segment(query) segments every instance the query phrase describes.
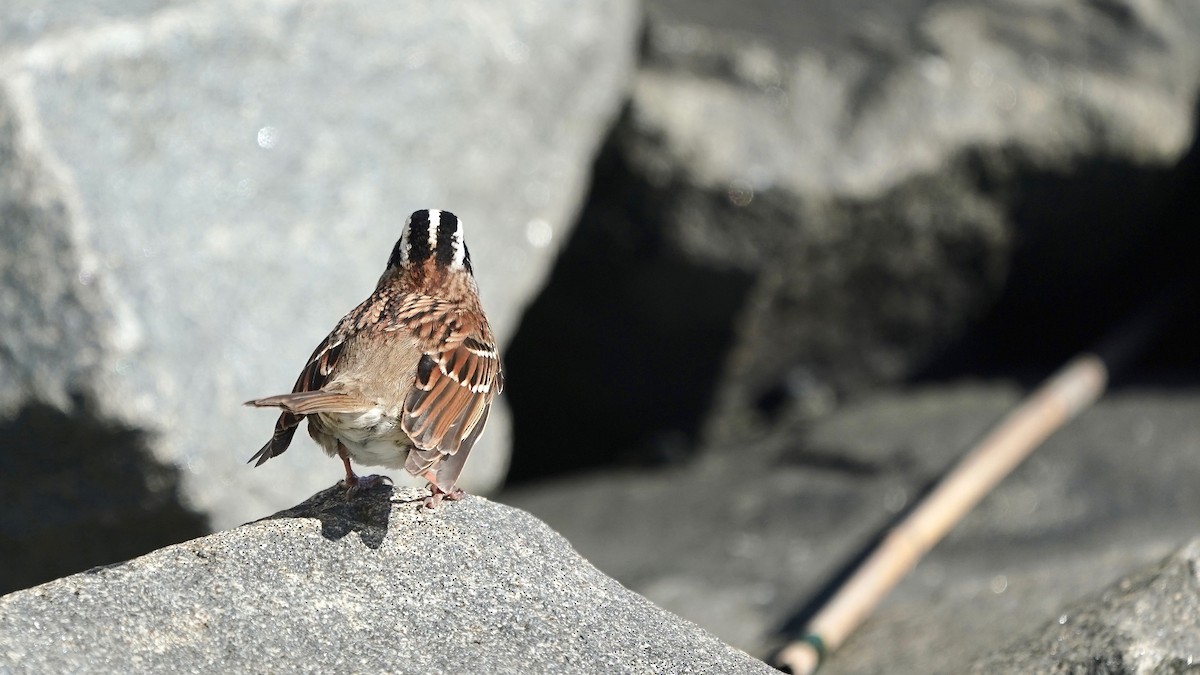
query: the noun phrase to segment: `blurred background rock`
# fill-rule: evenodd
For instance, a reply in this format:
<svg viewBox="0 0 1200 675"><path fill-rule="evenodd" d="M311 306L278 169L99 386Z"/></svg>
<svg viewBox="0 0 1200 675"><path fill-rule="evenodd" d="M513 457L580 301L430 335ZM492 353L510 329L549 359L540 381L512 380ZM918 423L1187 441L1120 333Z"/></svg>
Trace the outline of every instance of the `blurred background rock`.
<svg viewBox="0 0 1200 675"><path fill-rule="evenodd" d="M449 207L467 221L485 303L506 346L511 411L497 414L470 464L473 491L488 491L547 520L606 573L760 657L782 627L798 622L849 562L1041 377L1173 280L1195 281L1200 209L1196 125L1200 112L1200 5L1162 0L799 2L780 0L439 3L164 2L10 2L0 9L0 461L0 590L9 590L284 509L336 479L336 468L305 439L282 459L254 472L242 463L269 435L273 419L238 407L247 397L286 390L314 344L372 286L405 215L416 207ZM1135 372L1012 475L912 576L830 666L831 672L952 672L1131 570L1160 558L1196 534L1200 499L1200 401L1195 354L1200 328L1192 293Z"/></svg>
<svg viewBox="0 0 1200 675"><path fill-rule="evenodd" d="M631 0L578 3L502 2L396 3L152 1L142 2L8 2L0 12L0 410L10 422L3 455L5 507L0 575L7 589L131 553L123 542L112 555L77 556L75 534L120 542L135 532L140 542L159 545L258 518L298 502L337 478L327 458L305 446L271 471L252 471L244 462L271 433L271 417L240 408L242 400L290 388L311 351L340 317L371 291L408 214L419 207L451 208L466 221L488 312L499 337L509 341L568 235L587 187L590 165L623 100L635 60L639 10ZM510 459L509 408L500 405L463 478L467 489L486 492L501 484ZM41 565L52 546L62 565Z"/></svg>

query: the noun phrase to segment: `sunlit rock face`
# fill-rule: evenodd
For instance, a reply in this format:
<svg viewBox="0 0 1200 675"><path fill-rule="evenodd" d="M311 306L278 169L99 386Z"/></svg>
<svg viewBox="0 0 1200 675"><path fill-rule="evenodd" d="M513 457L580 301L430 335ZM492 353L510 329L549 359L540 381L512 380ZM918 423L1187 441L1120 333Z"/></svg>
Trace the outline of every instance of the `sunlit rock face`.
<svg viewBox="0 0 1200 675"><path fill-rule="evenodd" d="M272 431L271 415L240 408L247 398L288 391L309 354L340 317L372 290L408 213L419 208L450 208L463 219L485 308L504 344L574 221L593 155L617 111L629 80L639 17L633 2L565 3L467 1L442 3L167 2L6 4L0 8L0 166L0 412L14 420L26 406L45 404L65 415L139 431L146 461L179 471L178 499L218 529L263 515L335 481L341 470L301 434L291 451L262 470L243 465ZM508 463L510 422L501 402L468 465L464 486L484 492L502 481ZM88 487L117 495L120 484ZM53 453L36 442L22 452Z"/></svg>
<svg viewBox="0 0 1200 675"><path fill-rule="evenodd" d="M386 486L362 491L350 501L339 488L326 489L296 507L257 522L164 548L119 565L90 570L0 598L0 669L4 672L88 672L101 665L104 672L241 672L249 665L272 672L533 673L707 673L768 675L776 671L621 586L580 557L564 538L527 513L473 496L426 513L420 506L428 491Z"/></svg>

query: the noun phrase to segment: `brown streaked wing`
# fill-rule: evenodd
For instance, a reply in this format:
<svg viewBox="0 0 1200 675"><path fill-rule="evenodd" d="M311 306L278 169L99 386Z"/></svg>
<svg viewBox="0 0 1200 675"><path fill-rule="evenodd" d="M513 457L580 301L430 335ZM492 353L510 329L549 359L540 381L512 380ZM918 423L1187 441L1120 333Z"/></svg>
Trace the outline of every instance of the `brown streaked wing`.
<svg viewBox="0 0 1200 675"><path fill-rule="evenodd" d="M316 349L296 382L292 393L316 391L322 388L327 382L332 371L345 347L344 334L340 324Z"/></svg>
<svg viewBox="0 0 1200 675"><path fill-rule="evenodd" d="M485 421L488 407L503 385L500 361L495 346L482 336L491 334L486 324L477 325L470 315L453 310L453 305L434 300L414 303L412 331L424 350L412 389L405 400L401 426L419 448L449 454L468 451L477 434L471 434Z"/></svg>

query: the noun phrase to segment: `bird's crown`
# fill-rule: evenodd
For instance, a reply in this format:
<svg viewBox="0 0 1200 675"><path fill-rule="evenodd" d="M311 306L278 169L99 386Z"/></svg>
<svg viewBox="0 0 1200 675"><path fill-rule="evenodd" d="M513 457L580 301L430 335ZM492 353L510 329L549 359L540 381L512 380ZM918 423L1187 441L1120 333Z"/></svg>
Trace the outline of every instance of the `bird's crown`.
<svg viewBox="0 0 1200 675"><path fill-rule="evenodd" d="M401 237L394 247L388 264L390 268L400 269L424 265L431 259L436 267L444 270L473 272L469 253L465 243L462 223L452 212L435 209L422 209L412 213L407 220Z"/></svg>

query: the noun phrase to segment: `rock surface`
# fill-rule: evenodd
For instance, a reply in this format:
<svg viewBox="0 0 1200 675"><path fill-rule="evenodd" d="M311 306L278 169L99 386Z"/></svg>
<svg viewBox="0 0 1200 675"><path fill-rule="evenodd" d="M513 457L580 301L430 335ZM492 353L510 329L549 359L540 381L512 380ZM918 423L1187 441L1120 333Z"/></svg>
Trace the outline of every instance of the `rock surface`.
<svg viewBox="0 0 1200 675"><path fill-rule="evenodd" d="M338 488L323 491L295 508L241 527L162 549L129 562L92 570L0 598L0 672L237 672L250 668L260 672L563 673L770 673L775 671L620 586L580 557L563 538L524 512L472 496L428 514L417 509L424 490L384 488L367 491L348 501Z"/></svg>
<svg viewBox="0 0 1200 675"><path fill-rule="evenodd" d="M1020 388L1011 383L963 382L876 393L851 403L767 453L714 453L688 466L580 476L504 492L500 498L545 520L602 570L659 605L697 623L730 644L767 659L782 630L798 622L854 558L1019 399ZM1197 535L1200 494L1193 486L1200 469L1199 393L1154 381L1118 388L1054 436L986 498L897 588L822 670L835 675L963 673L971 663L1061 612L1061 608L1162 557Z"/></svg>
<svg viewBox="0 0 1200 675"><path fill-rule="evenodd" d="M243 463L268 438L274 418L239 406L249 398L288 391L315 344L372 288L408 213L424 206L453 209L465 221L486 308L502 342L510 337L575 217L594 153L624 96L633 64L639 15L634 0L581 3L463 0L450 3L202 0L145 2L17 2L0 6L0 416L15 422L51 409L68 425L131 428L142 439L128 447L141 474L178 473L167 495L219 529L284 507L336 479L340 469L300 433L294 451L254 472ZM503 403L494 413L463 478L467 488L486 491L503 479L509 456L509 419ZM34 443L18 450L32 457L88 450ZM122 485L96 483L88 489L121 498ZM52 492L41 493L43 509L64 509ZM0 492L15 491L21 478L5 473Z"/></svg>
<svg viewBox="0 0 1200 675"><path fill-rule="evenodd" d="M1177 673L1194 672L1200 662L1200 539L1196 539L1158 564L1119 581L1097 598L1088 600L1066 609L1036 634L979 661L972 668L972 673L1046 673L1077 672L1102 673Z"/></svg>
<svg viewBox="0 0 1200 675"><path fill-rule="evenodd" d="M1015 257L1032 253L1040 283L1063 290L1092 281L1099 294L1127 251L1168 228L1161 215L1172 207L1173 169L1195 144L1196 101L1200 98L1200 12L1195 5L1166 1L1072 2L1050 5L1022 2L856 3L840 11L819 2L806 32L828 36L786 47L773 0L713 15L704 3L650 2L648 55L636 81L626 122L615 135L631 168L662 195L658 220L667 251L715 269L741 269L754 279L743 305L710 428L718 442L745 437L747 417L771 405L803 404L813 380L840 388L905 378L982 316L1031 261ZM744 17L742 26L724 19L734 12ZM1105 185L1125 188L1108 200Z"/></svg>
<svg viewBox="0 0 1200 675"><path fill-rule="evenodd" d="M571 359L582 343L604 357L578 375L591 385L568 400L537 401L545 418L516 433L533 469L566 461L556 450L562 436L598 408L620 428L570 455L605 459L610 447L644 443L643 456L670 455L673 435L706 449L740 446L799 417L825 411L836 395L912 376L995 307L1015 308L1015 315L990 327L1020 356L1060 361L1133 303L1178 261L1173 253L1195 246L1196 228L1173 212L1198 175L1179 166L1196 142L1196 101L1200 99L1200 11L1196 4L1169 0L1053 3L948 1L750 2L651 0L643 61L626 112L610 140L580 229L544 298L533 307L544 323L524 329L511 350L513 363ZM553 387L557 372L532 373L511 388L521 416L535 407L518 399ZM596 324L631 327L595 340Z"/></svg>

